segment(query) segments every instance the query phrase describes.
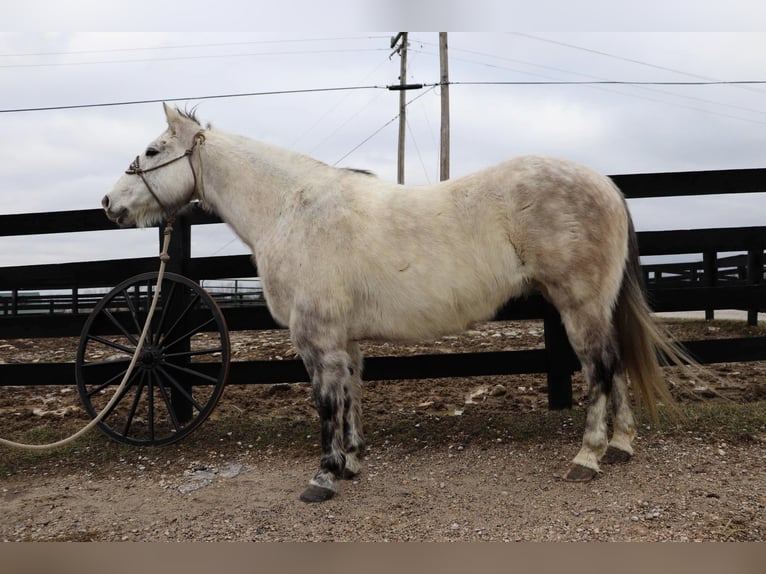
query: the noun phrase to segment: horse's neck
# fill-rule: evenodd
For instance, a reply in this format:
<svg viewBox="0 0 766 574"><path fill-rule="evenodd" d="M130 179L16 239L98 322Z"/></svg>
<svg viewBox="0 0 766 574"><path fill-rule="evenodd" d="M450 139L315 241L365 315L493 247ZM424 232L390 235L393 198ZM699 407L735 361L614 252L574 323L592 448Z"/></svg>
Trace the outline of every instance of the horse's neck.
<svg viewBox="0 0 766 574"><path fill-rule="evenodd" d="M307 171L322 164L299 154L243 138L222 134L207 139L202 154L203 184L206 203L247 243L252 250L256 251L261 238L270 232L278 223L279 215L294 193L301 189L308 177Z"/></svg>

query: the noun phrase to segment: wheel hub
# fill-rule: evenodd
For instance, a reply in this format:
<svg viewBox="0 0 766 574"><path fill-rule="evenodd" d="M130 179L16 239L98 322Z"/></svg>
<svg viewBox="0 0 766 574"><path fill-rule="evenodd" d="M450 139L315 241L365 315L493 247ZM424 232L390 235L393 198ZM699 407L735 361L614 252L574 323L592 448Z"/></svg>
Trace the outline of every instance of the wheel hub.
<svg viewBox="0 0 766 574"><path fill-rule="evenodd" d="M162 354L156 346L150 344L143 347L138 363L141 368L148 370L155 368L162 360Z"/></svg>

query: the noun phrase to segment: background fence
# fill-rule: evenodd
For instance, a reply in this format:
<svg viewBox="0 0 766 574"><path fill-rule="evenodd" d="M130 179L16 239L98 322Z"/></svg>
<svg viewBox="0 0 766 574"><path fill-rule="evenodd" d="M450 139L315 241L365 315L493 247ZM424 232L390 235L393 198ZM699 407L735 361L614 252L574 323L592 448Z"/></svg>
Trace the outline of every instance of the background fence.
<svg viewBox="0 0 766 574"><path fill-rule="evenodd" d="M764 251L766 247L766 226L644 232L638 234L641 255L696 255L701 261L645 265L644 271L654 311L704 311L711 319L716 309L742 309L748 311L748 322L755 324L758 312L766 312L766 283L764 279ZM0 339L79 336L87 315L101 296L84 290L112 287L130 276L159 268L157 257L39 265L0 268ZM434 378L546 372L549 384L549 404L553 409L572 406L571 373L579 368L556 311L535 294L526 299L510 301L495 319L543 319L545 330L545 348L532 350L369 358L364 365L366 380ZM759 192L766 192L766 169L624 175L612 177L628 198L649 198ZM168 270L199 281L257 277L257 270L248 256L191 257L191 235L195 226L220 223L217 217L194 208L178 218L174 230ZM26 236L116 229L99 209L0 216L0 236ZM257 290L234 293L212 291L221 306L230 330L267 329L277 328ZM688 342L687 348L703 363L766 360L766 337ZM246 361L232 363L229 382L235 384L308 381L300 360ZM74 385L74 363L0 364L0 385ZM720 258L718 253L740 253Z"/></svg>

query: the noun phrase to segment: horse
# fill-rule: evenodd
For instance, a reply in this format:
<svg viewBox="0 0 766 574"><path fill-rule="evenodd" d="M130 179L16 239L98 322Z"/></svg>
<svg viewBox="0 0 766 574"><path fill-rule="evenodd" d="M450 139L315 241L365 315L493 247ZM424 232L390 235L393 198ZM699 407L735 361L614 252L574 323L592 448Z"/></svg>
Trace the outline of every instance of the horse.
<svg viewBox="0 0 766 574"><path fill-rule="evenodd" d="M655 418L658 405L674 405L657 354L678 364L688 363L688 355L653 321L645 296L635 231L624 196L609 178L572 161L534 156L521 156L468 175L427 186L406 186L387 182L365 171L333 167L299 153L201 125L194 114L163 104L168 128L144 149L101 202L107 217L121 226L154 226L195 200L219 215L251 250L259 271L268 308L279 325L286 326L309 375L321 427L321 456L318 469L299 498L305 502L322 502L336 495L341 480L358 476L365 450L361 398L363 361L360 340L411 341L456 333L493 316L509 300L537 290L558 310L588 386L588 405L581 447L561 477L568 482L588 482L601 473L600 463L627 462L632 456L636 427L627 382ZM611 414L613 431L609 439L607 420Z"/></svg>

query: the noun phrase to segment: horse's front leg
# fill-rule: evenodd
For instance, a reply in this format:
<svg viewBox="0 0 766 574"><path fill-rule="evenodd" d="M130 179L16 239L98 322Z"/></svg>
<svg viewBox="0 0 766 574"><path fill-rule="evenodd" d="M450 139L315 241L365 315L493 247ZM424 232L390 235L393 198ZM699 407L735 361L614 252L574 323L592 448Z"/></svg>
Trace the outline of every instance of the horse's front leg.
<svg viewBox="0 0 766 574"><path fill-rule="evenodd" d="M307 371L312 375L312 386L315 403L320 419L322 452L319 469L310 481L307 489L301 494L300 499L305 502L320 502L332 498L337 490L337 479L342 478L346 463L344 444L345 389L350 377L348 353L344 350L323 351L315 347L310 349L299 349L303 356Z"/></svg>
<svg viewBox="0 0 766 574"><path fill-rule="evenodd" d="M361 461L365 452L365 441L363 432L361 399L362 389L362 383L361 379L363 366L363 358L358 343L352 342L347 346L350 359L350 376L344 389L345 404L344 409L344 450L346 457L343 478L352 479L358 475L361 469Z"/></svg>

